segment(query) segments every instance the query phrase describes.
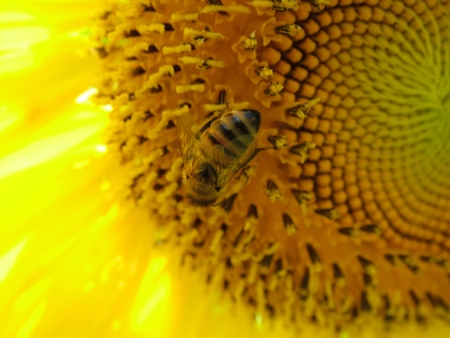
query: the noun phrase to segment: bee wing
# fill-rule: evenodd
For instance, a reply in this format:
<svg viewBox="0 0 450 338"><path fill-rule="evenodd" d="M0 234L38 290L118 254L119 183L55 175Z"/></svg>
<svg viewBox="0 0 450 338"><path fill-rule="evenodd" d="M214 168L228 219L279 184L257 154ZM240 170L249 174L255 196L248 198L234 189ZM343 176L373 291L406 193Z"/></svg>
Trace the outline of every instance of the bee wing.
<svg viewBox="0 0 450 338"><path fill-rule="evenodd" d="M218 174L218 180L216 189L222 189L228 182L237 172L251 161L256 155L260 151L256 147L256 143L253 137L249 140L250 135L242 135L236 138L236 140L242 143L247 144L251 142L250 146L247 149L242 156L238 159L230 166L223 166ZM217 145L213 147L212 151L216 152L214 155L216 159L217 159L223 163L226 163L227 154L226 156L225 152L225 148L221 145Z"/></svg>
<svg viewBox="0 0 450 338"><path fill-rule="evenodd" d="M189 113L182 113L177 119L177 130L180 148L181 155L184 163L186 164L189 159L192 158L193 154L195 151L195 147L196 143L194 142L195 138L195 135L193 131L193 127L195 124L195 120L191 117Z"/></svg>

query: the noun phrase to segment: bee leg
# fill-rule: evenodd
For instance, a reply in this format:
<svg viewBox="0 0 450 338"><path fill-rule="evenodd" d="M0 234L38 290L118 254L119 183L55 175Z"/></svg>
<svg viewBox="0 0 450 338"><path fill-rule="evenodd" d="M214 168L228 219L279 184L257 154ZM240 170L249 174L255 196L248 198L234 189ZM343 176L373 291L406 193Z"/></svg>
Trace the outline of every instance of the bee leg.
<svg viewBox="0 0 450 338"><path fill-rule="evenodd" d="M244 163L242 163L241 167L243 167L249 163L259 152L267 149L274 149L270 147L271 148L255 148L254 152L250 155Z"/></svg>
<svg viewBox="0 0 450 338"><path fill-rule="evenodd" d="M271 149L280 150L284 148L287 147L287 140L286 136L275 135L271 135L268 137L268 141L272 144L272 147L261 148L263 150Z"/></svg>
<svg viewBox="0 0 450 338"><path fill-rule="evenodd" d="M255 149L252 155L248 157L248 158L245 163L242 164L242 168L243 167L249 163L259 152L271 149L279 150L277 149L280 149L275 146L272 147L259 148L255 148Z"/></svg>

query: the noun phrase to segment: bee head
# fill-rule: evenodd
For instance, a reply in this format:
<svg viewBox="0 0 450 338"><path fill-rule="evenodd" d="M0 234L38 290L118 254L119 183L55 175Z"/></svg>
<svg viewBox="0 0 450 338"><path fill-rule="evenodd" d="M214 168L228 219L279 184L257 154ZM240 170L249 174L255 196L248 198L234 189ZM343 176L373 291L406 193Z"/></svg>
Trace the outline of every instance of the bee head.
<svg viewBox="0 0 450 338"><path fill-rule="evenodd" d="M186 184L187 194L192 204L203 206L208 206L213 204L217 200L218 196L218 191L216 188L217 176L217 172L210 164L206 162L202 162L192 173L190 176L187 176Z"/></svg>
<svg viewBox="0 0 450 338"><path fill-rule="evenodd" d="M217 181L217 171L212 167L210 163L206 162L202 162L196 169L193 174L194 177L201 183L214 185Z"/></svg>

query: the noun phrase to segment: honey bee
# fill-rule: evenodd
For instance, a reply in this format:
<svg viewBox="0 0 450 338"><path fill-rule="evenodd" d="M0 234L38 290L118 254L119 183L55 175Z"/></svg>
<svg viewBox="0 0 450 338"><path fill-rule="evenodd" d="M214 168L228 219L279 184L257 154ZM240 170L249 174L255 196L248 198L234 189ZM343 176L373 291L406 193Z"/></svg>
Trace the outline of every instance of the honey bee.
<svg viewBox="0 0 450 338"><path fill-rule="evenodd" d="M260 112L256 110L232 110L213 117L205 122L196 132L193 131L194 119L187 113L182 114L177 121L177 126L179 141L186 177L185 184L188 196L192 204L200 206L208 206L213 204L217 199L221 190L236 173L254 158L259 151L256 147L256 139L260 125Z"/></svg>

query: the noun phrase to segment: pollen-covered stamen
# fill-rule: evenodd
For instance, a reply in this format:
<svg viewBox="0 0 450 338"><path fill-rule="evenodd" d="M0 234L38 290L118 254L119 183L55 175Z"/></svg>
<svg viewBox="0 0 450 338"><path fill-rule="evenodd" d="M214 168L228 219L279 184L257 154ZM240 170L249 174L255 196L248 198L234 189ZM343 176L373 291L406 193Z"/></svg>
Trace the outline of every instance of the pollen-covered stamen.
<svg viewBox="0 0 450 338"><path fill-rule="evenodd" d="M296 155L300 156L300 163L305 163L308 158L309 152L311 150L315 148L316 148L316 144L312 142L303 142L303 143L293 146L289 149L289 152Z"/></svg>
<svg viewBox="0 0 450 338"><path fill-rule="evenodd" d="M148 45L148 47L141 50L145 54L150 54L159 52L159 50L155 47L157 46L152 45ZM139 43L137 44L136 45L136 46L140 44Z"/></svg>
<svg viewBox="0 0 450 338"><path fill-rule="evenodd" d="M370 275L366 273L364 273L363 276L363 280L366 287L373 287L375 286L373 277Z"/></svg>
<svg viewBox="0 0 450 338"><path fill-rule="evenodd" d="M258 8L267 9L273 9L280 12L297 10L298 8L298 1L296 0L255 0L248 3Z"/></svg>
<svg viewBox="0 0 450 338"><path fill-rule="evenodd" d="M217 116L226 109L235 110L242 110L250 107L250 103L246 101L244 102L227 102L226 99L226 91L224 90L220 90L215 104L207 104L203 105L203 107L205 111L210 113L214 112ZM209 118L211 115L206 116Z"/></svg>
<svg viewBox="0 0 450 338"><path fill-rule="evenodd" d="M176 72L180 71L182 69L177 65L166 65L159 67L159 68L158 72L150 75L147 81L143 84L143 88L152 90L155 92L161 91L162 89L161 84L164 80L162 79L165 77L169 77L173 76Z"/></svg>
<svg viewBox="0 0 450 338"><path fill-rule="evenodd" d="M271 82L268 86L264 91L264 93L270 96L274 96L279 94L284 88L283 84L280 82Z"/></svg>
<svg viewBox="0 0 450 338"><path fill-rule="evenodd" d="M277 186L273 181L269 179L267 182L266 189L267 195L271 203L275 202L277 200L282 200L283 198L281 193Z"/></svg>
<svg viewBox="0 0 450 338"><path fill-rule="evenodd" d="M133 77L134 76L138 76L144 74L145 74L146 70L145 72L145 69L139 66L140 67L135 68L132 72Z"/></svg>
<svg viewBox="0 0 450 338"><path fill-rule="evenodd" d="M188 37L198 45L205 43L208 39L217 39L221 40L226 39L226 37L220 33L211 31L209 27L207 26L201 31L200 31L190 28L185 28L183 32L184 36Z"/></svg>
<svg viewBox="0 0 450 338"><path fill-rule="evenodd" d="M362 291L361 294L361 311L366 312L370 312L372 309L372 307L369 301L368 296L366 291Z"/></svg>
<svg viewBox="0 0 450 338"><path fill-rule="evenodd" d="M167 23L152 23L148 25L141 25L138 27L138 31L141 35L146 36L147 36L153 33L157 33L162 34L166 32L170 32L174 30L173 26L171 24Z"/></svg>
<svg viewBox="0 0 450 338"><path fill-rule="evenodd" d="M192 92L204 92L205 90L205 81L201 79L197 79L193 81L188 85L178 85L176 88L176 92L180 94L183 93L191 91Z"/></svg>
<svg viewBox="0 0 450 338"><path fill-rule="evenodd" d="M193 52L191 51L195 50L195 46L193 44L189 43L183 43L172 47L168 46L163 47L162 52L165 55L175 54L188 53Z"/></svg>
<svg viewBox="0 0 450 338"><path fill-rule="evenodd" d="M220 252L220 248L219 247L221 240L225 234L226 231L228 227L224 222L221 227L215 231L213 238L210 244L209 249L211 252L215 252L216 254Z"/></svg>
<svg viewBox="0 0 450 338"><path fill-rule="evenodd" d="M313 266L315 271L318 272L322 271L323 268L322 263L318 254L314 248L312 244L307 244L306 246L312 265Z"/></svg>
<svg viewBox="0 0 450 338"><path fill-rule="evenodd" d="M307 116L301 108L302 105L297 105L293 107L285 110L286 114L297 118L301 120L304 120Z"/></svg>
<svg viewBox="0 0 450 338"><path fill-rule="evenodd" d="M171 21L175 23L178 22L182 21L189 22L194 22L198 20L199 18L199 13L195 12L196 13L186 13L188 14L175 13L171 15Z"/></svg>
<svg viewBox="0 0 450 338"><path fill-rule="evenodd" d="M272 136L268 136L268 141L273 145L275 149L279 150L284 148L287 147L287 138L286 136L274 135L270 135Z"/></svg>
<svg viewBox="0 0 450 338"><path fill-rule="evenodd" d="M315 211L316 213L326 217L327 218L331 220L335 220L341 217L339 213L336 208L329 208L327 209L316 209Z"/></svg>
<svg viewBox="0 0 450 338"><path fill-rule="evenodd" d="M313 196L311 192L309 191L303 191L296 189L292 189L291 191L299 204L303 205L312 200Z"/></svg>
<svg viewBox="0 0 450 338"><path fill-rule="evenodd" d="M330 5L330 0L303 0L311 5L311 7L320 12L321 11L322 11L325 6Z"/></svg>
<svg viewBox="0 0 450 338"><path fill-rule="evenodd" d="M291 191L295 198L298 203L300 204L303 214L305 214L307 210L308 202L310 202L313 198L313 194L309 191L303 191L296 189L292 189Z"/></svg>
<svg viewBox="0 0 450 338"><path fill-rule="evenodd" d="M217 12L222 15L227 16L228 16L228 13L225 11L223 11L223 3L220 1L222 0L206 0L207 3L212 6L207 6L203 8L201 12L206 13Z"/></svg>
<svg viewBox="0 0 450 338"><path fill-rule="evenodd" d="M286 25L275 27L275 32L279 34L283 34L291 37L295 36L302 28L299 25L295 24L286 24Z"/></svg>
<svg viewBox="0 0 450 338"><path fill-rule="evenodd" d="M152 94L158 93L163 91L163 87L159 84L156 84L156 85L149 88L148 88L150 93L154 93Z"/></svg>
<svg viewBox="0 0 450 338"><path fill-rule="evenodd" d="M142 4L143 8L144 8L143 11L146 12L154 12L156 11L154 7L152 6L154 5L149 4L151 5Z"/></svg>
<svg viewBox="0 0 450 338"><path fill-rule="evenodd" d="M272 254L265 255L261 261L260 260L260 264L266 268L270 268L273 261L274 256L273 252Z"/></svg>
<svg viewBox="0 0 450 338"><path fill-rule="evenodd" d="M337 263L334 263L332 264L333 274L334 279L335 277L336 283L339 287L343 287L345 284L345 278L343 274L341 269Z"/></svg>
<svg viewBox="0 0 450 338"><path fill-rule="evenodd" d="M285 229L287 234L290 236L294 234L298 229L295 224L291 217L287 214L285 213L284 212L282 216L284 227Z"/></svg>
<svg viewBox="0 0 450 338"><path fill-rule="evenodd" d="M353 237L357 237L360 233L358 230L358 229L351 227L343 227L345 228L340 228L339 227L338 232L347 236Z"/></svg>
<svg viewBox="0 0 450 338"><path fill-rule="evenodd" d="M198 69L202 70L206 70L212 67L217 67L221 68L225 66L225 63L222 61L215 60L211 58L202 59L197 57L190 57L186 56L178 59L180 61L184 64L188 65L193 64L191 65L196 65Z"/></svg>
<svg viewBox="0 0 450 338"><path fill-rule="evenodd" d="M384 320L387 322L392 322L395 318L396 311L394 307L391 304L391 302L388 295L383 295L384 309Z"/></svg>
<svg viewBox="0 0 450 338"><path fill-rule="evenodd" d="M306 267L300 285L300 293L299 295L301 300L306 300L309 294L309 290L308 290L310 278L310 274L309 269L310 268Z"/></svg>
<svg viewBox="0 0 450 338"><path fill-rule="evenodd" d="M373 275L376 273L376 269L375 266L371 261L364 257L360 255L358 255L357 258L363 268L368 274Z"/></svg>
<svg viewBox="0 0 450 338"><path fill-rule="evenodd" d="M257 39L256 38L256 31L253 31L249 36L249 37L245 39L242 43L242 44L244 47L244 49L252 51L257 47L258 43Z"/></svg>
<svg viewBox="0 0 450 338"><path fill-rule="evenodd" d="M256 205L252 204L249 207L244 225L244 230L248 230L254 226L258 223L258 213Z"/></svg>
<svg viewBox="0 0 450 338"><path fill-rule="evenodd" d="M233 191L239 192L241 188L242 188L247 184L249 183L251 177L254 177L256 174L256 165L248 165L243 168L239 174L235 177L236 183L233 187L232 190Z"/></svg>
<svg viewBox="0 0 450 338"><path fill-rule="evenodd" d="M141 36L140 32L136 29L129 29L131 30L126 30L124 33L126 38L140 37Z"/></svg>
<svg viewBox="0 0 450 338"><path fill-rule="evenodd" d="M427 291L426 296L432 305L438 312L441 316L444 316L449 313L449 307L442 298L429 292L428 293Z"/></svg>
<svg viewBox="0 0 450 338"><path fill-rule="evenodd" d="M369 233L371 233L377 235L381 235L383 231L382 230L379 226L370 224L372 225L365 225L360 227L359 229L364 232Z"/></svg>
<svg viewBox="0 0 450 338"><path fill-rule="evenodd" d="M175 119L179 116L181 115L189 112L189 106L186 104L182 104L181 106L175 109L171 109L165 110L161 113L161 119L154 128L148 130L147 133L148 138L152 140L157 139L161 131L170 126L170 122Z"/></svg>
<svg viewBox="0 0 450 338"><path fill-rule="evenodd" d="M420 323L424 322L426 318L425 309L423 305L421 300L414 291L415 290L410 290L409 293L412 300L416 308L416 320Z"/></svg>
<svg viewBox="0 0 450 338"><path fill-rule="evenodd" d="M254 228L250 228L248 231L242 230L237 237L233 243L234 251L237 254L242 254L246 248L248 248L251 243L253 243L255 239L255 232ZM242 256L233 257L232 259L236 260L236 264L240 263L241 261L246 259L245 254L244 257Z"/></svg>
<svg viewBox="0 0 450 338"><path fill-rule="evenodd" d="M207 6L203 8L200 12L201 13L212 13L217 12L221 14L226 16L227 15L234 12L237 13L249 14L251 12L248 7L241 5L232 5L228 6L218 5L214 5L212 6Z"/></svg>
<svg viewBox="0 0 450 338"><path fill-rule="evenodd" d="M320 102L320 98L315 98L317 99L310 100L304 103L295 105L290 108L286 109L286 113L287 115L295 117L301 120L305 119L310 113L312 109L313 110L314 110L314 106L319 102Z"/></svg>
<svg viewBox="0 0 450 338"><path fill-rule="evenodd" d="M273 77L273 69L270 68L265 66L259 66L255 71L257 75L263 79L265 82Z"/></svg>

